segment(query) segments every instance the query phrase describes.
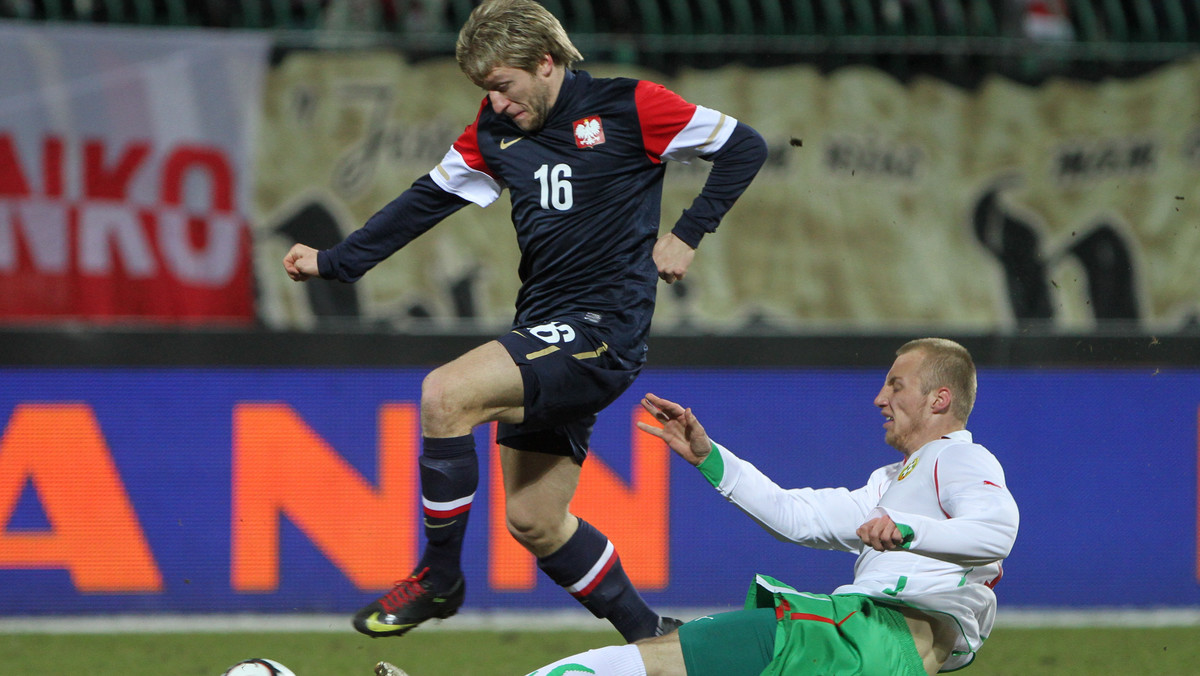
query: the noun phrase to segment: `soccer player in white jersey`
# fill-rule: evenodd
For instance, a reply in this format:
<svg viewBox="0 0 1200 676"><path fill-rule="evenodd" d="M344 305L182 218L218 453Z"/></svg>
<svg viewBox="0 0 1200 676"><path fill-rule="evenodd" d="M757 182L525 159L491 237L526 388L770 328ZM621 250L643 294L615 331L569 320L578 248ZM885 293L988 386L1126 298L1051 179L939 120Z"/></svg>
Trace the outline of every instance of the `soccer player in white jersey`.
<svg viewBox="0 0 1200 676"><path fill-rule="evenodd" d="M853 581L827 594L804 593L764 575L757 576L744 609L686 622L676 633L575 655L533 672L530 676L582 672L605 676L743 676L809 674L919 676L968 666L992 628L997 605L993 588L1002 575L1001 565L1014 543L1020 518L999 461L965 429L976 395L976 371L969 351L954 341L928 337L903 344L874 402L884 416L885 441L903 454L902 460L875 470L862 488L782 489L751 464L710 439L691 409L648 393L641 403L663 426L638 425L642 430L664 440L674 452L695 466L718 491L777 538L815 548L858 553ZM384 676L403 673L383 663L376 672Z"/></svg>

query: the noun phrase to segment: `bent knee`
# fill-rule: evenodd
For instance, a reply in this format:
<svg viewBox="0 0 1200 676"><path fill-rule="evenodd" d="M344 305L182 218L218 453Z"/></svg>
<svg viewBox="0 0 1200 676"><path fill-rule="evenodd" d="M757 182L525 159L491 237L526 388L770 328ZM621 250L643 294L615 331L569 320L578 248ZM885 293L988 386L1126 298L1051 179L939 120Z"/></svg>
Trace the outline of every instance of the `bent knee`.
<svg viewBox="0 0 1200 676"><path fill-rule="evenodd" d="M549 538L551 530L549 520L539 517L534 513L514 515L510 513L506 517L506 526L511 536L527 548L544 542Z"/></svg>
<svg viewBox="0 0 1200 676"><path fill-rule="evenodd" d="M564 522L563 515L536 511L510 510L506 515L506 526L511 536L527 550L539 557L548 555L559 548L570 537Z"/></svg>
<svg viewBox="0 0 1200 676"><path fill-rule="evenodd" d="M422 383L420 409L422 427L427 429L445 427L462 418L467 408L461 394L452 379L438 369L426 375Z"/></svg>

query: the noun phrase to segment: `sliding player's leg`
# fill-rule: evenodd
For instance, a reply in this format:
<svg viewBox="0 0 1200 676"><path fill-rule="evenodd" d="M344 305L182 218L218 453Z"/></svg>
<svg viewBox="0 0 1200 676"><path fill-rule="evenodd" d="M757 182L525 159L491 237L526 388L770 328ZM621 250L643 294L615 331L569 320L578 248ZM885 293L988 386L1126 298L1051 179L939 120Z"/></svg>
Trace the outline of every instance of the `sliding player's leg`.
<svg viewBox="0 0 1200 676"><path fill-rule="evenodd" d="M533 671L527 676L550 676L575 673L589 673L598 676L759 676L773 659L776 618L772 609L752 609L725 613L697 619L680 627L678 632L638 641L634 644L604 647L569 656ZM382 664L377 676L405 676L402 671L390 665Z"/></svg>
<svg viewBox="0 0 1200 676"><path fill-rule="evenodd" d="M776 614L770 609L754 609L723 613L696 619L681 626L678 632L639 641L633 645L605 647L570 656L534 671L527 676L545 676L575 672L592 673L596 676L759 676L773 659Z"/></svg>

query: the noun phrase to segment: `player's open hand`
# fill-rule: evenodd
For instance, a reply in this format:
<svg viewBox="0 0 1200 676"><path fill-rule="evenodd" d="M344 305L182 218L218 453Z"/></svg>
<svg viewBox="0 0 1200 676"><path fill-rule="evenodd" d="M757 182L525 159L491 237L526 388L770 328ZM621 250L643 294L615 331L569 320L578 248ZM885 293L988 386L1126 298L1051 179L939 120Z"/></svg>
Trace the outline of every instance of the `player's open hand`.
<svg viewBox="0 0 1200 676"><path fill-rule="evenodd" d="M667 233L659 238L653 249L652 256L657 268L659 277L668 283L683 279L695 255L695 250L672 233Z"/></svg>
<svg viewBox="0 0 1200 676"><path fill-rule="evenodd" d="M680 405L649 393L641 401L643 408L662 424L662 429L641 422L637 423L638 428L647 433L662 439L678 455L694 465L699 465L711 451L712 443L702 426L690 408L686 409Z"/></svg>
<svg viewBox="0 0 1200 676"><path fill-rule="evenodd" d="M313 277L319 276L317 260L317 250L299 243L293 245L282 261L286 272L293 281L305 281Z"/></svg>
<svg viewBox="0 0 1200 676"><path fill-rule="evenodd" d="M877 551L888 551L900 548L904 542L904 536L891 518L887 514L864 522L857 530L856 534L865 545Z"/></svg>

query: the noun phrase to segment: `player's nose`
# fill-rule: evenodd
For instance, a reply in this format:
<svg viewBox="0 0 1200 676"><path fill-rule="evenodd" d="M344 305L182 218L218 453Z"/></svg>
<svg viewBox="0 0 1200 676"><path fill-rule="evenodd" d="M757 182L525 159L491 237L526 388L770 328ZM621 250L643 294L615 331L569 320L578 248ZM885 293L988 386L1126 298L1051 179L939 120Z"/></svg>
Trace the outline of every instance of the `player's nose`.
<svg viewBox="0 0 1200 676"><path fill-rule="evenodd" d="M874 405L879 408L883 408L888 405L888 400L885 389L881 389L877 394L874 400Z"/></svg>
<svg viewBox="0 0 1200 676"><path fill-rule="evenodd" d="M489 99L495 113L499 114L503 114L510 104L512 102L500 92L492 91L488 93Z"/></svg>

